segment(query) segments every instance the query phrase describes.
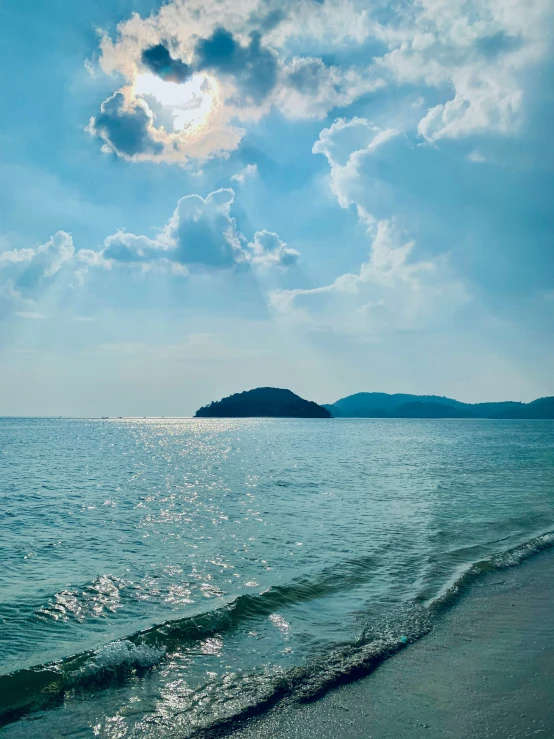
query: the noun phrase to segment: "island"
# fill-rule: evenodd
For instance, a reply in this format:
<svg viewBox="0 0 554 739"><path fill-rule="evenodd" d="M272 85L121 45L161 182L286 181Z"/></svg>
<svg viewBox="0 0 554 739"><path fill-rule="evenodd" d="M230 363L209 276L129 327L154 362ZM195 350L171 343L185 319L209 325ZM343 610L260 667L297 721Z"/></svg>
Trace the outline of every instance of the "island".
<svg viewBox="0 0 554 739"><path fill-rule="evenodd" d="M289 390L267 387L262 387L229 396L199 409L195 414L195 418L271 417L292 418L332 418L330 411L314 402L305 400Z"/></svg>
<svg viewBox="0 0 554 739"><path fill-rule="evenodd" d="M348 396L330 404L319 405L314 402L303 399L289 390L269 387L262 387L235 394L204 406L196 412L195 418L230 418L235 417L328 418L451 419L494 419L499 420L554 419L554 397L540 398L529 403L511 401L497 402L466 403L448 397L431 395L393 394L374 392L363 392Z"/></svg>
<svg viewBox="0 0 554 739"><path fill-rule="evenodd" d="M358 393L341 399L332 404L323 405L334 417L359 418L427 418L431 419L450 418L474 418L503 420L532 419L554 419L554 397L540 398L529 403L509 401L501 402L466 403L442 396L426 395L375 393Z"/></svg>

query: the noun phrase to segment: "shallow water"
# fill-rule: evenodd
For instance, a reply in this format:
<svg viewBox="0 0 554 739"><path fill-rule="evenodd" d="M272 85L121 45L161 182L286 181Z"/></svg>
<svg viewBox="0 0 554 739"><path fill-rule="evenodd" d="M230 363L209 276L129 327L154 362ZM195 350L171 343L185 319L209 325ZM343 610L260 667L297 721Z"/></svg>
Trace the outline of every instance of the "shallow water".
<svg viewBox="0 0 554 739"><path fill-rule="evenodd" d="M462 421L342 419L322 420L4 420L0 420L0 708L6 736L146 737L181 736L247 710L256 711L283 697L307 700L429 630L434 608L448 604L461 581L489 568L511 564L552 542L554 525L554 421Z"/></svg>

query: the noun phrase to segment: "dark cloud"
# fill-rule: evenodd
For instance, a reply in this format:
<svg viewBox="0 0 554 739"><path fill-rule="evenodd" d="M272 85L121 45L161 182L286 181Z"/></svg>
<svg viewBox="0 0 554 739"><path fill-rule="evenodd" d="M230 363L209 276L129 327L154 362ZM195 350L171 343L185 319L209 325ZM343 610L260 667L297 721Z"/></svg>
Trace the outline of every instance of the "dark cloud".
<svg viewBox="0 0 554 739"><path fill-rule="evenodd" d="M196 195L185 196L178 202L177 207L169 221L156 239L125 232L118 232L106 239L102 256L107 260L129 265L151 263L163 260L167 262L199 269L225 269L248 263L248 256L242 246L242 239L237 229L235 221L230 215L230 208L234 198L234 192L230 189L223 189L210 193L206 199Z"/></svg>
<svg viewBox="0 0 554 739"><path fill-rule="evenodd" d="M130 158L142 154L161 154L164 145L152 138L151 131L152 117L145 103L139 100L127 105L124 96L121 92L117 92L102 104L100 114L91 120L89 130L102 138L116 153Z"/></svg>
<svg viewBox="0 0 554 739"><path fill-rule="evenodd" d="M175 245L171 259L182 264L201 266L211 268L228 268L245 260L235 221L228 212L234 198L234 193L229 188L213 192L204 200L195 194L181 199L170 223L169 233Z"/></svg>
<svg viewBox="0 0 554 739"><path fill-rule="evenodd" d="M512 36L501 31L493 35L479 38L476 43L477 49L485 56L489 58L493 58L503 53L508 53L516 50L520 48L523 42L522 38L517 36Z"/></svg>
<svg viewBox="0 0 554 739"><path fill-rule="evenodd" d="M163 44L159 44L143 51L141 61L149 70L166 81L181 83L187 80L190 76L192 72L191 68L179 59L174 59L170 54L167 48Z"/></svg>
<svg viewBox="0 0 554 739"><path fill-rule="evenodd" d="M260 27L262 31L267 32L272 30L282 22L286 17L286 13L281 9L277 9L270 12L260 23Z"/></svg>
<svg viewBox="0 0 554 739"><path fill-rule="evenodd" d="M291 86L301 93L308 95L315 95L319 90L323 81L327 74L327 68L321 59L306 59L298 60L292 67L287 78Z"/></svg>
<svg viewBox="0 0 554 739"><path fill-rule="evenodd" d="M130 264L135 263L147 262L160 256L156 243L147 237L124 232L119 232L114 235L108 237L105 242L105 248L103 254L104 258L116 261Z"/></svg>
<svg viewBox="0 0 554 739"><path fill-rule="evenodd" d="M229 188L212 192L205 199L195 194L186 196L180 199L171 217L155 238L120 231L106 238L100 257L88 263L105 266L115 262L126 266L155 264L162 265L174 269L178 265L180 274L229 269L236 271L249 270L252 266L275 267L288 267L295 264L299 258L298 252L290 248L274 233L263 230L255 233L253 241L247 245L244 235L238 230L235 219L231 215L231 209L234 199L234 191Z"/></svg>
<svg viewBox="0 0 554 739"><path fill-rule="evenodd" d="M273 52L261 45L261 33L253 32L250 36L250 43L246 46L242 46L233 36L230 32L223 28L215 29L211 37L199 41L196 47L197 64L200 69L209 69L234 77L243 96L258 101L263 100L275 86L277 79L277 61Z"/></svg>
<svg viewBox="0 0 554 739"><path fill-rule="evenodd" d="M262 6L257 8L250 14L244 26L251 29L257 29L263 33L267 33L273 30L289 17L290 12L291 2L283 0L278 0L279 7L270 10L271 3L265 2Z"/></svg>
<svg viewBox="0 0 554 739"><path fill-rule="evenodd" d="M235 72L242 64L240 46L231 33L222 28L215 30L211 37L199 41L196 50L198 57L200 67L214 68L224 72Z"/></svg>

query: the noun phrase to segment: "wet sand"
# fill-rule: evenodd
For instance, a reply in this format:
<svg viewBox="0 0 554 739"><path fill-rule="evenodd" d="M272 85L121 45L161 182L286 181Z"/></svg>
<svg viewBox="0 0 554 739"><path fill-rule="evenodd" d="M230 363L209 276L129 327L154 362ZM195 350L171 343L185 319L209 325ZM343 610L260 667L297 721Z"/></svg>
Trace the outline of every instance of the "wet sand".
<svg viewBox="0 0 554 739"><path fill-rule="evenodd" d="M333 691L317 702L298 706L284 705L232 734L235 739L511 739L529 737L554 738L554 551L548 550L513 568L490 573L472 584L454 605L439 618L430 634L386 662L367 678Z"/></svg>

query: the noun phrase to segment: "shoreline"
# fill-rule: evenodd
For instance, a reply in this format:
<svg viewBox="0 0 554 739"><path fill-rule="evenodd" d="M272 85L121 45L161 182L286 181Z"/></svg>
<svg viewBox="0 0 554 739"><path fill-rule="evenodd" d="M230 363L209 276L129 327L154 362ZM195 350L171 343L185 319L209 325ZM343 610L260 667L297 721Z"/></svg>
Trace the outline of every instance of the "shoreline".
<svg viewBox="0 0 554 739"><path fill-rule="evenodd" d="M514 567L484 574L466 587L455 604L438 617L431 632L384 662L367 677L338 688L313 703L280 706L225 735L239 739L388 739L486 739L517 739L554 736L554 715L551 709L554 697L554 550L548 548Z"/></svg>
<svg viewBox="0 0 554 739"><path fill-rule="evenodd" d="M554 696L554 621L550 613L554 600L554 532L548 531L486 560L478 561L465 570L433 600L420 607L418 622L406 621L399 633L410 634L410 627L418 626L420 632L403 637L389 633L376 650L363 648L363 640L333 654L341 659L340 670L312 672L308 686L286 685L256 705L246 706L244 711L195 729L179 727L162 736L249 739L284 739L295 736L299 739L406 739L419 736L418 728L427 730L422 736L438 739L472 739L544 736L554 737L554 720L547 709ZM498 733L483 733L483 727L473 733L461 733L475 711L476 693L483 692L482 713L489 714L502 707L499 715L505 717L506 677L493 672L476 681L475 666L486 660L504 664L506 673L515 678L516 692L522 693L520 717L548 713L539 727L535 718L527 733L510 733L511 725ZM14 717L0 724L0 733L10 727L17 732L18 719L31 722L36 715L56 709L69 687L59 684L60 674L48 688L49 701L32 709L14 706ZM545 693L538 705L529 710L529 696L521 689L523 672L543 677L534 686L535 694ZM462 670L463 682L450 682L453 665ZM486 697L496 693L497 706L491 706ZM532 660L542 663L538 673ZM10 679L19 673L11 673L3 677ZM543 665L545 649L550 654ZM80 655L65 660L72 663ZM506 725L497 717L498 726ZM420 620L425 611L429 617Z"/></svg>

